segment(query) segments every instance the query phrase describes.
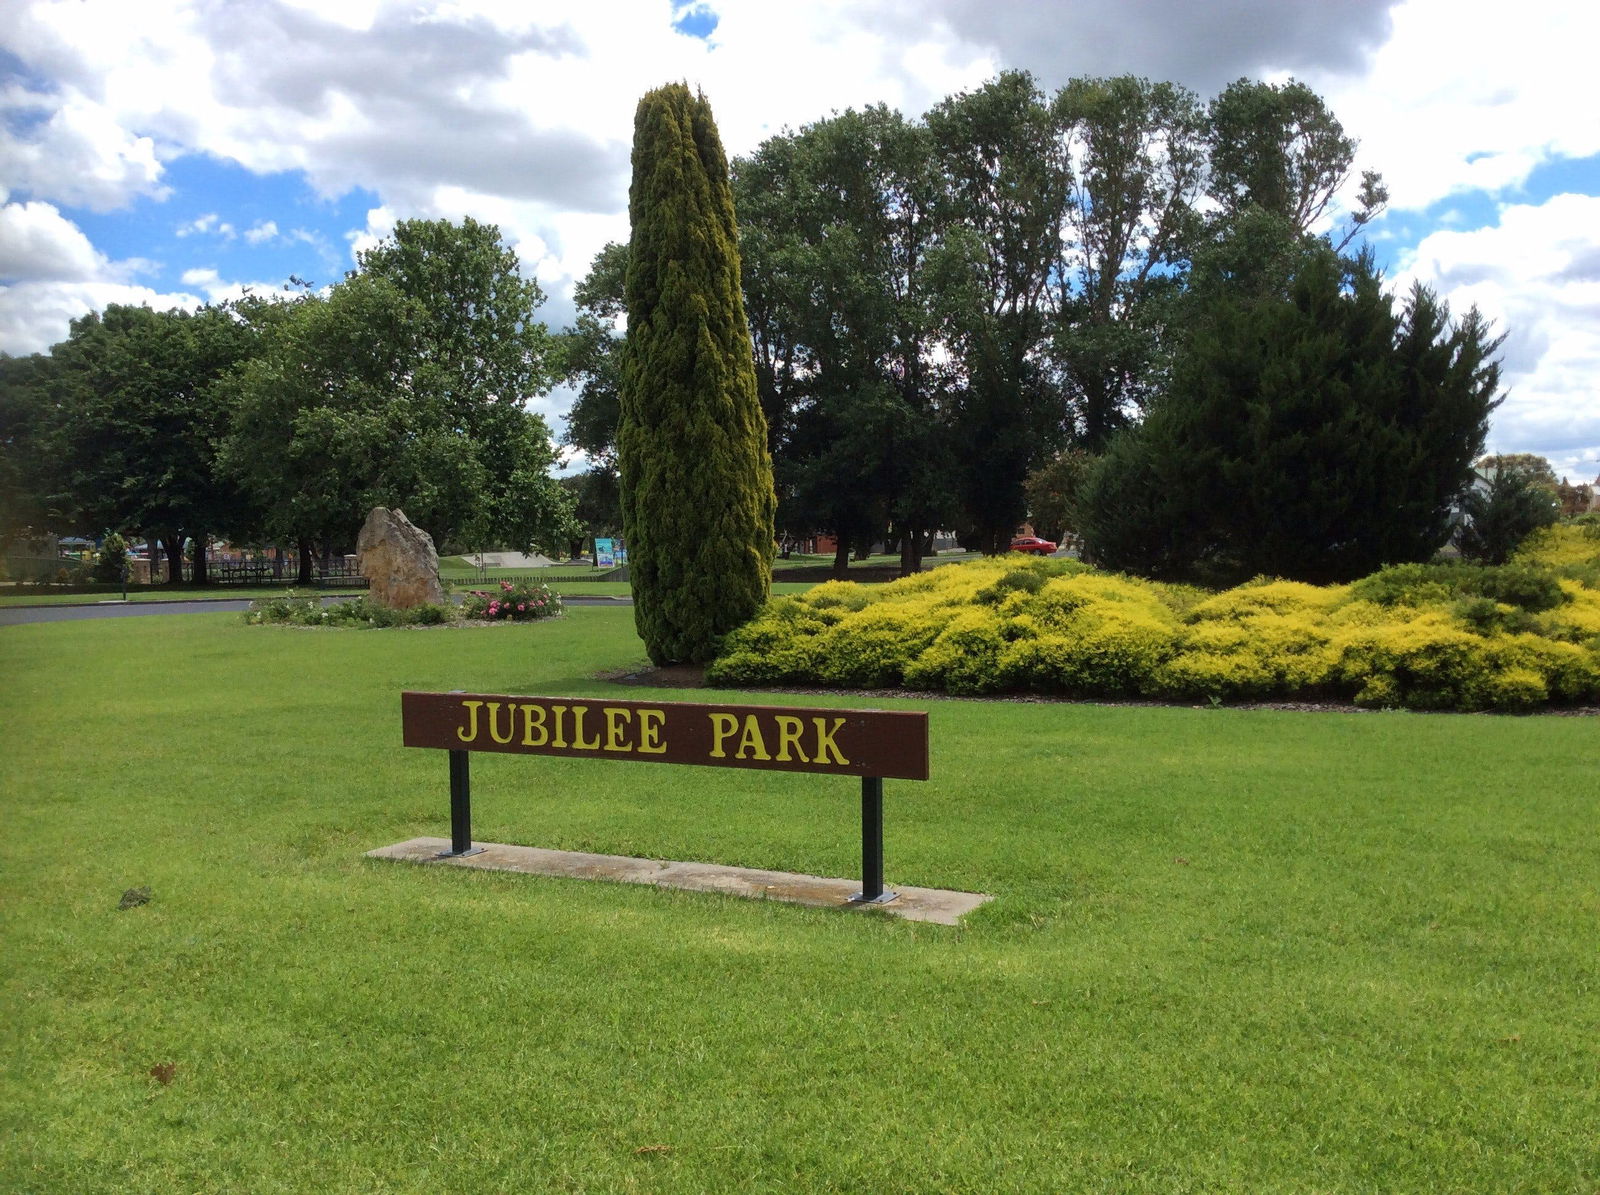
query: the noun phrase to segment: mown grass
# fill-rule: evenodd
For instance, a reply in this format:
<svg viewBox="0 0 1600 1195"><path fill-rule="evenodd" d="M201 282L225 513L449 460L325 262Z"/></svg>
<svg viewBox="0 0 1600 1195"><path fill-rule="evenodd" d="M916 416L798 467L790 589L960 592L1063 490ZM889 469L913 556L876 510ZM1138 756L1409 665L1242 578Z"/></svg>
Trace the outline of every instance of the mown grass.
<svg viewBox="0 0 1600 1195"><path fill-rule="evenodd" d="M642 661L629 610L594 608L535 625L364 634L246 627L224 613L0 629L5 836L0 851L7 1059L0 1082L0 1189L23 1191L535 1191L1592 1190L1600 1180L1596 915L1600 910L1600 842L1594 833L1595 720L1398 714L1340 715L1057 704L871 701L931 711L933 780L887 784L888 880L994 893L962 929L698 894L380 863L364 850L448 827L445 759L399 746L398 691L410 688L584 694L618 692L593 674ZM844 779L480 755L473 761L478 838L850 876L857 865L855 786ZM151 886L150 904L119 912L124 889ZM759 695L761 701L868 704L861 699Z"/></svg>

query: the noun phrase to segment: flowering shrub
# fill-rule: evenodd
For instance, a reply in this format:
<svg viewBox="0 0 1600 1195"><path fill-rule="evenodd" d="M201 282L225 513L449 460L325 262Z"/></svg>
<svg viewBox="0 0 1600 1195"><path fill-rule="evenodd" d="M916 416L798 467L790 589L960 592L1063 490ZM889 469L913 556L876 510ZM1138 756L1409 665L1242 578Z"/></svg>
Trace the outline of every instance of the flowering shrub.
<svg viewBox="0 0 1600 1195"><path fill-rule="evenodd" d="M462 604L463 615L470 619L494 621L528 621L552 616L561 613L561 599L544 583L500 581L498 591L469 591Z"/></svg>

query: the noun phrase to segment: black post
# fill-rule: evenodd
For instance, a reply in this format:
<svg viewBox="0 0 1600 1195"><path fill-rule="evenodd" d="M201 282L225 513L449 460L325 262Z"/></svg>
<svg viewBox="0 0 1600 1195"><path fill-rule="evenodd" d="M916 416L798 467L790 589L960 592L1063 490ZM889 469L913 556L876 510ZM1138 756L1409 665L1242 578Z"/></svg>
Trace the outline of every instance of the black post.
<svg viewBox="0 0 1600 1195"><path fill-rule="evenodd" d="M469 752L465 750L449 750L452 846L450 850L438 852L436 858L463 857L483 852L483 848L472 848L471 825Z"/></svg>
<svg viewBox="0 0 1600 1195"><path fill-rule="evenodd" d="M863 889L851 898L850 903L868 903L883 904L897 899L897 894L883 889L883 781L881 777L863 777L861 810L862 818L862 859Z"/></svg>

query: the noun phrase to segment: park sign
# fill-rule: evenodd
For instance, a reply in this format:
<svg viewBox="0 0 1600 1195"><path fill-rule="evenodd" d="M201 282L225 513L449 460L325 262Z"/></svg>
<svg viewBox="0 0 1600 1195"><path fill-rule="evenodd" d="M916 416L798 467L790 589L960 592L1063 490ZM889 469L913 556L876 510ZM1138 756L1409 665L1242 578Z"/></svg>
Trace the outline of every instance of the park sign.
<svg viewBox="0 0 1600 1195"><path fill-rule="evenodd" d="M915 712L631 701L560 697L408 692L401 694L405 746L610 759L923 780L929 775L927 714Z"/></svg>
<svg viewBox="0 0 1600 1195"><path fill-rule="evenodd" d="M738 705L409 691L401 693L403 745L446 750L450 754L451 849L439 855L451 859L480 853L471 838L469 758L474 751L622 760L830 774L861 777L862 889L851 902L880 904L896 899L883 885L882 799L884 778L926 780L929 775L928 718L925 712Z"/></svg>

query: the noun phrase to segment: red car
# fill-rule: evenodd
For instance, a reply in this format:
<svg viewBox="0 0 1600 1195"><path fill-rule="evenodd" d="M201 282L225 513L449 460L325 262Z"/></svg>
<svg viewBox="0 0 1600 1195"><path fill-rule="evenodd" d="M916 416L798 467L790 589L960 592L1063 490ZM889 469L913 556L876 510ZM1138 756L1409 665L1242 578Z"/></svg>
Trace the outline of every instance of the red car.
<svg viewBox="0 0 1600 1195"><path fill-rule="evenodd" d="M1057 549L1057 543L1035 536L1023 536L1012 539L1010 547L1011 551L1037 554L1043 556L1052 555Z"/></svg>

